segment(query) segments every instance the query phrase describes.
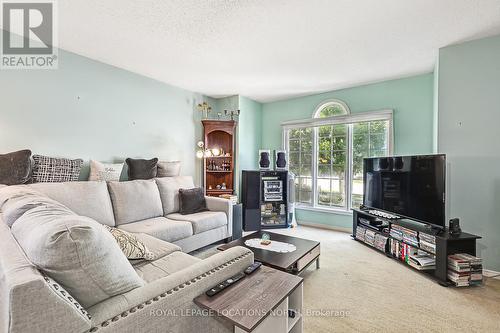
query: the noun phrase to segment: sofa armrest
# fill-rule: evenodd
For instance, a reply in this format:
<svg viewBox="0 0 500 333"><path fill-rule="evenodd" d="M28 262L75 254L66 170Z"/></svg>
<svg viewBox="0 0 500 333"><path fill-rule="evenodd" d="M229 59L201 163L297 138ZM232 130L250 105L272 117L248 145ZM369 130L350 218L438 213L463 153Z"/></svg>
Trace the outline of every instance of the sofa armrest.
<svg viewBox="0 0 500 333"><path fill-rule="evenodd" d="M227 228L229 236L232 236L233 221L233 204L231 200L221 198L217 197L206 196L207 208L211 211L218 211L225 212L227 216L228 223Z"/></svg>
<svg viewBox="0 0 500 333"><path fill-rule="evenodd" d="M243 247L235 247L219 253L173 274L154 281L144 286L104 301L90 308L89 312L92 316L92 323L93 329L99 332L135 332L139 331L150 332L156 331L173 332L232 332L232 328L228 323L213 316L207 316L192 300L202 294L212 286L240 272L253 263L253 252Z"/></svg>

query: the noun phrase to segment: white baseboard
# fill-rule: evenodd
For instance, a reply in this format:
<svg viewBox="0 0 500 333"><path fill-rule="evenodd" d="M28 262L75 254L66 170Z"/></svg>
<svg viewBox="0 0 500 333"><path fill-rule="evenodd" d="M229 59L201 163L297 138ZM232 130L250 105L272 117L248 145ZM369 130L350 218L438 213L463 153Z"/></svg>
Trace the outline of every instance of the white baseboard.
<svg viewBox="0 0 500 333"><path fill-rule="evenodd" d="M343 232L350 233L352 233L352 228L341 227L339 226L334 226L323 224L310 222L302 221L297 221L298 225L312 227L316 228L325 229Z"/></svg>
<svg viewBox="0 0 500 333"><path fill-rule="evenodd" d="M491 278L500 279L500 272L495 271L486 269L483 269L483 275L486 277Z"/></svg>

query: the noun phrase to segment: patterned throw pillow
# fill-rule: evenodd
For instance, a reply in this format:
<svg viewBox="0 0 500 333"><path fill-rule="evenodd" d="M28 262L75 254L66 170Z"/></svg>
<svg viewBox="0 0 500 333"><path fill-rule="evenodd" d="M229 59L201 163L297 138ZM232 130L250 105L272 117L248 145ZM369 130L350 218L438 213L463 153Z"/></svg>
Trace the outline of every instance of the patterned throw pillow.
<svg viewBox="0 0 500 333"><path fill-rule="evenodd" d="M58 182L77 181L79 177L83 161L82 159L77 159L73 160L64 158L56 158L38 155L34 155L33 158L34 162L33 177L34 182Z"/></svg>
<svg viewBox="0 0 500 333"><path fill-rule="evenodd" d="M119 181L122 171L123 167L123 163L115 164L109 164L98 162L99 161L90 160L90 170L89 181Z"/></svg>
<svg viewBox="0 0 500 333"><path fill-rule="evenodd" d="M103 227L110 232L117 242L120 248L125 255L129 259L139 259L154 260L155 258L154 254L146 247L142 241L132 234L117 228L115 228L105 225Z"/></svg>

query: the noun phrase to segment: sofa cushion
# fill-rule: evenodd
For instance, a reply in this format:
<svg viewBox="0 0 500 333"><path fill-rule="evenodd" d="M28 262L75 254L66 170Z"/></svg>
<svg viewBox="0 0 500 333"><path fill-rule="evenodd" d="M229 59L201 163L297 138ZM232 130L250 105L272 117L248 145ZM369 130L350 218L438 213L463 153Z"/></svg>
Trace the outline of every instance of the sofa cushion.
<svg viewBox="0 0 500 333"><path fill-rule="evenodd" d="M223 226L227 225L227 215L223 212L211 211L207 211L186 215L182 215L179 213L170 214L166 217L172 220L182 221L186 221L192 224L194 234L197 234Z"/></svg>
<svg viewBox="0 0 500 333"><path fill-rule="evenodd" d="M183 250L178 246L147 234L143 233L129 233L133 235L143 243L153 255L155 260L159 259L174 252L181 251ZM134 265L147 261L143 259L138 259L136 260L128 260Z"/></svg>
<svg viewBox="0 0 500 333"><path fill-rule="evenodd" d="M122 171L123 167L123 163L109 164L111 163L103 163L94 160L90 160L90 171L88 181L119 181Z"/></svg>
<svg viewBox="0 0 500 333"><path fill-rule="evenodd" d="M88 181L81 181L79 182L49 183L40 183L28 185L32 188L43 193L52 199L61 203L77 214L89 217L103 224L110 226L115 226L115 221L113 213L113 209L107 187L106 182Z"/></svg>
<svg viewBox="0 0 500 333"><path fill-rule="evenodd" d="M163 217L158 217L122 225L120 225L119 228L132 233L144 233L160 239L167 242L173 242L177 240L186 238L194 234L193 233L191 222L171 220Z"/></svg>
<svg viewBox="0 0 500 333"><path fill-rule="evenodd" d="M58 158L39 155L33 155L34 164L33 169L33 182L58 182L77 181L79 177L83 161L82 159L75 159L73 160L65 158Z"/></svg>
<svg viewBox="0 0 500 333"><path fill-rule="evenodd" d="M163 216L162 204L159 191L154 180L134 180L136 181L118 182L109 182L108 186L113 208L116 224L121 225L138 221Z"/></svg>
<svg viewBox="0 0 500 333"><path fill-rule="evenodd" d="M126 163L128 167L128 176L129 180L146 179L151 179L156 177L157 173L157 168L158 158L154 158L149 160L141 159L137 159L127 158Z"/></svg>
<svg viewBox="0 0 500 333"><path fill-rule="evenodd" d="M139 277L118 246L111 234L104 231L102 225L87 217L77 215L67 209L54 205L38 206L28 211L15 222L11 230L13 235L26 254L30 261L39 269L62 285L85 307L89 307L110 297L144 285L144 281Z"/></svg>
<svg viewBox="0 0 500 333"><path fill-rule="evenodd" d="M31 179L32 164L31 159L31 150L23 150L0 155L0 184L11 185L15 185L28 183Z"/></svg>
<svg viewBox="0 0 500 333"><path fill-rule="evenodd" d="M157 260L148 262L144 262L140 264L134 266L134 268L137 273L145 282L149 283L160 278L167 276L172 274L196 263L202 260L179 251L173 253L163 257Z"/></svg>
<svg viewBox="0 0 500 333"><path fill-rule="evenodd" d="M179 189L186 189L194 187L194 183L192 177L188 176L178 176L176 177L156 178L156 182L160 193L163 209L165 216L168 214L178 212L179 210Z"/></svg>
<svg viewBox="0 0 500 333"><path fill-rule="evenodd" d="M0 209L4 222L10 227L25 213L31 209L40 206L46 206L51 205L66 209L63 205L49 198L41 193L30 188L24 185L20 185L18 186L12 186L0 189Z"/></svg>
<svg viewBox="0 0 500 333"><path fill-rule="evenodd" d="M155 177L172 177L179 176L180 174L181 162L179 161L159 161L157 167L158 167L157 172L157 176Z"/></svg>

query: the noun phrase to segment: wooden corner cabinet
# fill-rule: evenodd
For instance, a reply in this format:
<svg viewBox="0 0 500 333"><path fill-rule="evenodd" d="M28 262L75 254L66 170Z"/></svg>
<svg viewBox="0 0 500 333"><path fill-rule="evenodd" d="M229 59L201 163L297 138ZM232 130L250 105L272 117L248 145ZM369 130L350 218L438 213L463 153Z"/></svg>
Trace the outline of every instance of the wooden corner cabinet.
<svg viewBox="0 0 500 333"><path fill-rule="evenodd" d="M206 194L210 196L218 196L224 194L234 194L234 188L235 142L235 131L237 123L233 120L228 121L218 120L202 120L204 131L204 140L205 148L211 152L212 156L205 156L204 161L204 180Z"/></svg>

